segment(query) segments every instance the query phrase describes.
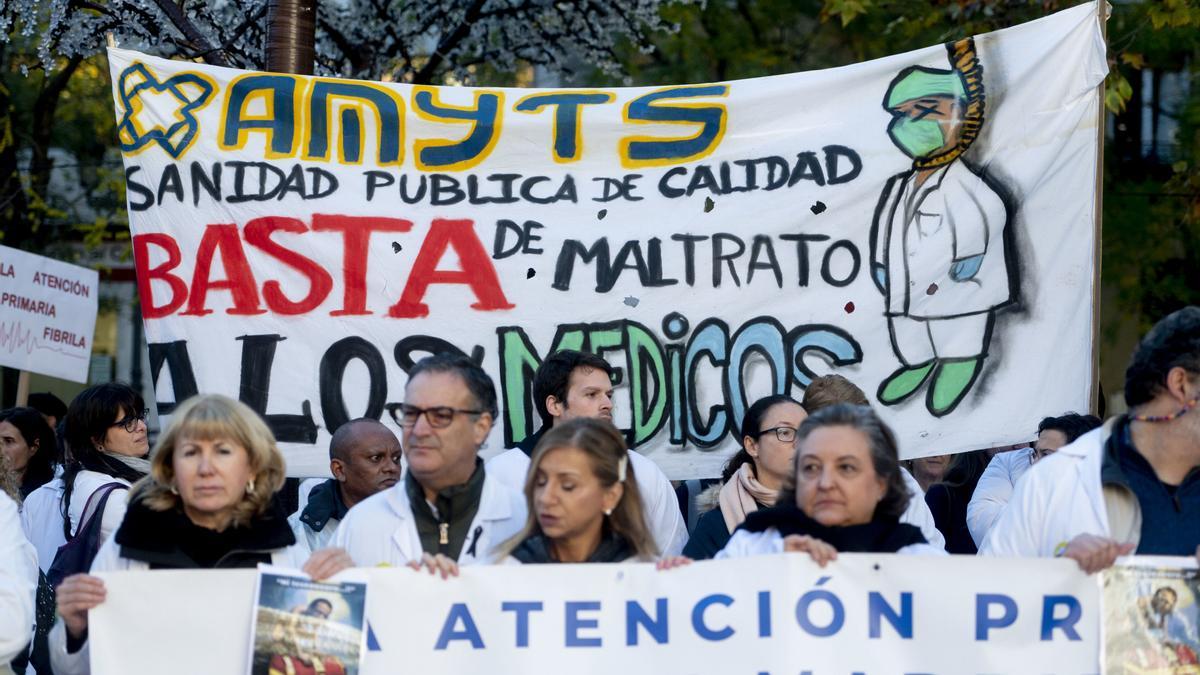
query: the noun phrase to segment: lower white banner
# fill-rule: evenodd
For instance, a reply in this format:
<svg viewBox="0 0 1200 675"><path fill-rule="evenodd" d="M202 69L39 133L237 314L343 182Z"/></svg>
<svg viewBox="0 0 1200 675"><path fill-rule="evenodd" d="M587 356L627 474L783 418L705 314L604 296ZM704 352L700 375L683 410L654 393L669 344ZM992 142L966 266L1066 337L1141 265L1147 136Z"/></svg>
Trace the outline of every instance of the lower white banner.
<svg viewBox="0 0 1200 675"><path fill-rule="evenodd" d="M1100 666L1100 593L1097 578L1085 576L1071 560L1002 560L959 557L844 555L822 570L803 555L789 554L730 561L709 561L663 572L648 564L468 567L459 578L447 580L406 569L358 570L369 579L367 650L358 672L368 675L391 673L504 673L807 674L1097 673ZM102 574L108 589L106 603L91 612L92 673L245 673L255 606L256 571L124 572Z"/></svg>

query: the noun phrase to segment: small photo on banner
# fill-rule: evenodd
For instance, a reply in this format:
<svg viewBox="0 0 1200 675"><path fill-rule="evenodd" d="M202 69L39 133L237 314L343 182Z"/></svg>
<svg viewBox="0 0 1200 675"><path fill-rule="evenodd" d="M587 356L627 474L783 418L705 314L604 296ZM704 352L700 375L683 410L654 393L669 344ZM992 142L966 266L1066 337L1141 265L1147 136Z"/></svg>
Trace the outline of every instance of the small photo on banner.
<svg viewBox="0 0 1200 675"><path fill-rule="evenodd" d="M1147 558L1134 565L1117 565L1103 574L1103 672L1109 675L1171 675L1200 674L1200 575L1194 558Z"/></svg>
<svg viewBox="0 0 1200 675"><path fill-rule="evenodd" d="M365 640L366 583L352 581L333 583L316 582L290 571L265 566L260 568L251 638L252 649L247 670L252 675L356 675L359 671Z"/></svg>

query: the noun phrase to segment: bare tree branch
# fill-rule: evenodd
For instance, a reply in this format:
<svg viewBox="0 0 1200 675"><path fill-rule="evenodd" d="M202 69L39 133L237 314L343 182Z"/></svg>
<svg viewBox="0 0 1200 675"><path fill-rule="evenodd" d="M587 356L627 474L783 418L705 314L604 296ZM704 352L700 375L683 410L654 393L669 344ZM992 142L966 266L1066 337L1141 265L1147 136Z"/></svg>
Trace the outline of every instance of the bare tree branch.
<svg viewBox="0 0 1200 675"><path fill-rule="evenodd" d="M219 66L231 66L223 53L213 46L186 16L178 6L169 0L153 0L156 6L160 9L187 40L194 45L198 53L205 54L204 59L207 63Z"/></svg>
<svg viewBox="0 0 1200 675"><path fill-rule="evenodd" d="M414 75L413 82L417 84L429 84L432 80L432 76L446 59L446 55L456 47L462 40L468 36L474 24L478 19L487 0L474 0L465 12L462 20L449 34L445 35L431 55L429 61Z"/></svg>

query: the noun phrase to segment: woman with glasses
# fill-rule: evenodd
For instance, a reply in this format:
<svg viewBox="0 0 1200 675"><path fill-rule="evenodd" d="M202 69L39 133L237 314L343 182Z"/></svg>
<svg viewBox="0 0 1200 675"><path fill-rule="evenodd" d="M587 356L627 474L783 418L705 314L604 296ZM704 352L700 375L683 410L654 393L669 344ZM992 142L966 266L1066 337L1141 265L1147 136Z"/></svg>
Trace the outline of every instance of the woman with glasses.
<svg viewBox="0 0 1200 675"><path fill-rule="evenodd" d="M901 472L895 435L869 407L839 403L811 414L799 427L793 464L774 506L751 513L716 557L723 559L792 551L805 552L822 567L840 552L923 554L946 554L942 550L929 545L918 527L900 522L911 496Z"/></svg>
<svg viewBox="0 0 1200 675"><path fill-rule="evenodd" d="M774 504L779 491L789 475L795 450L796 431L807 416L805 409L795 400L785 395L773 395L757 400L745 414L741 429L743 448L725 465L720 484L702 493L697 499L708 510L699 518L683 554L694 559L710 559L724 547L733 532L751 513Z"/></svg>
<svg viewBox="0 0 1200 675"><path fill-rule="evenodd" d="M63 480L64 488L62 506L64 534L69 540L80 526L84 511L93 495L97 495L97 503L101 496L111 492L102 513L96 515L100 520L101 541L105 541L120 524L125 514L127 491L130 485L146 475L150 468L146 413L143 398L129 386L121 383L108 383L87 388L73 399L62 422L65 452Z"/></svg>

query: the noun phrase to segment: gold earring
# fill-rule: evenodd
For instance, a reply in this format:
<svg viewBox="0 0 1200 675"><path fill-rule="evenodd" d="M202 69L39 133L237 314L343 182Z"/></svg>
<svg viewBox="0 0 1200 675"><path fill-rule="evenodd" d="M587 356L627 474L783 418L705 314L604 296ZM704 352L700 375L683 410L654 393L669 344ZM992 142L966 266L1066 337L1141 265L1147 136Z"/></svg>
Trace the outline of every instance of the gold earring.
<svg viewBox="0 0 1200 675"><path fill-rule="evenodd" d="M252 477L248 482L246 490L248 494L254 494L255 488L255 481Z"/></svg>
<svg viewBox="0 0 1200 675"><path fill-rule="evenodd" d="M175 495L179 494L177 487L173 482L169 487L170 492Z"/></svg>

